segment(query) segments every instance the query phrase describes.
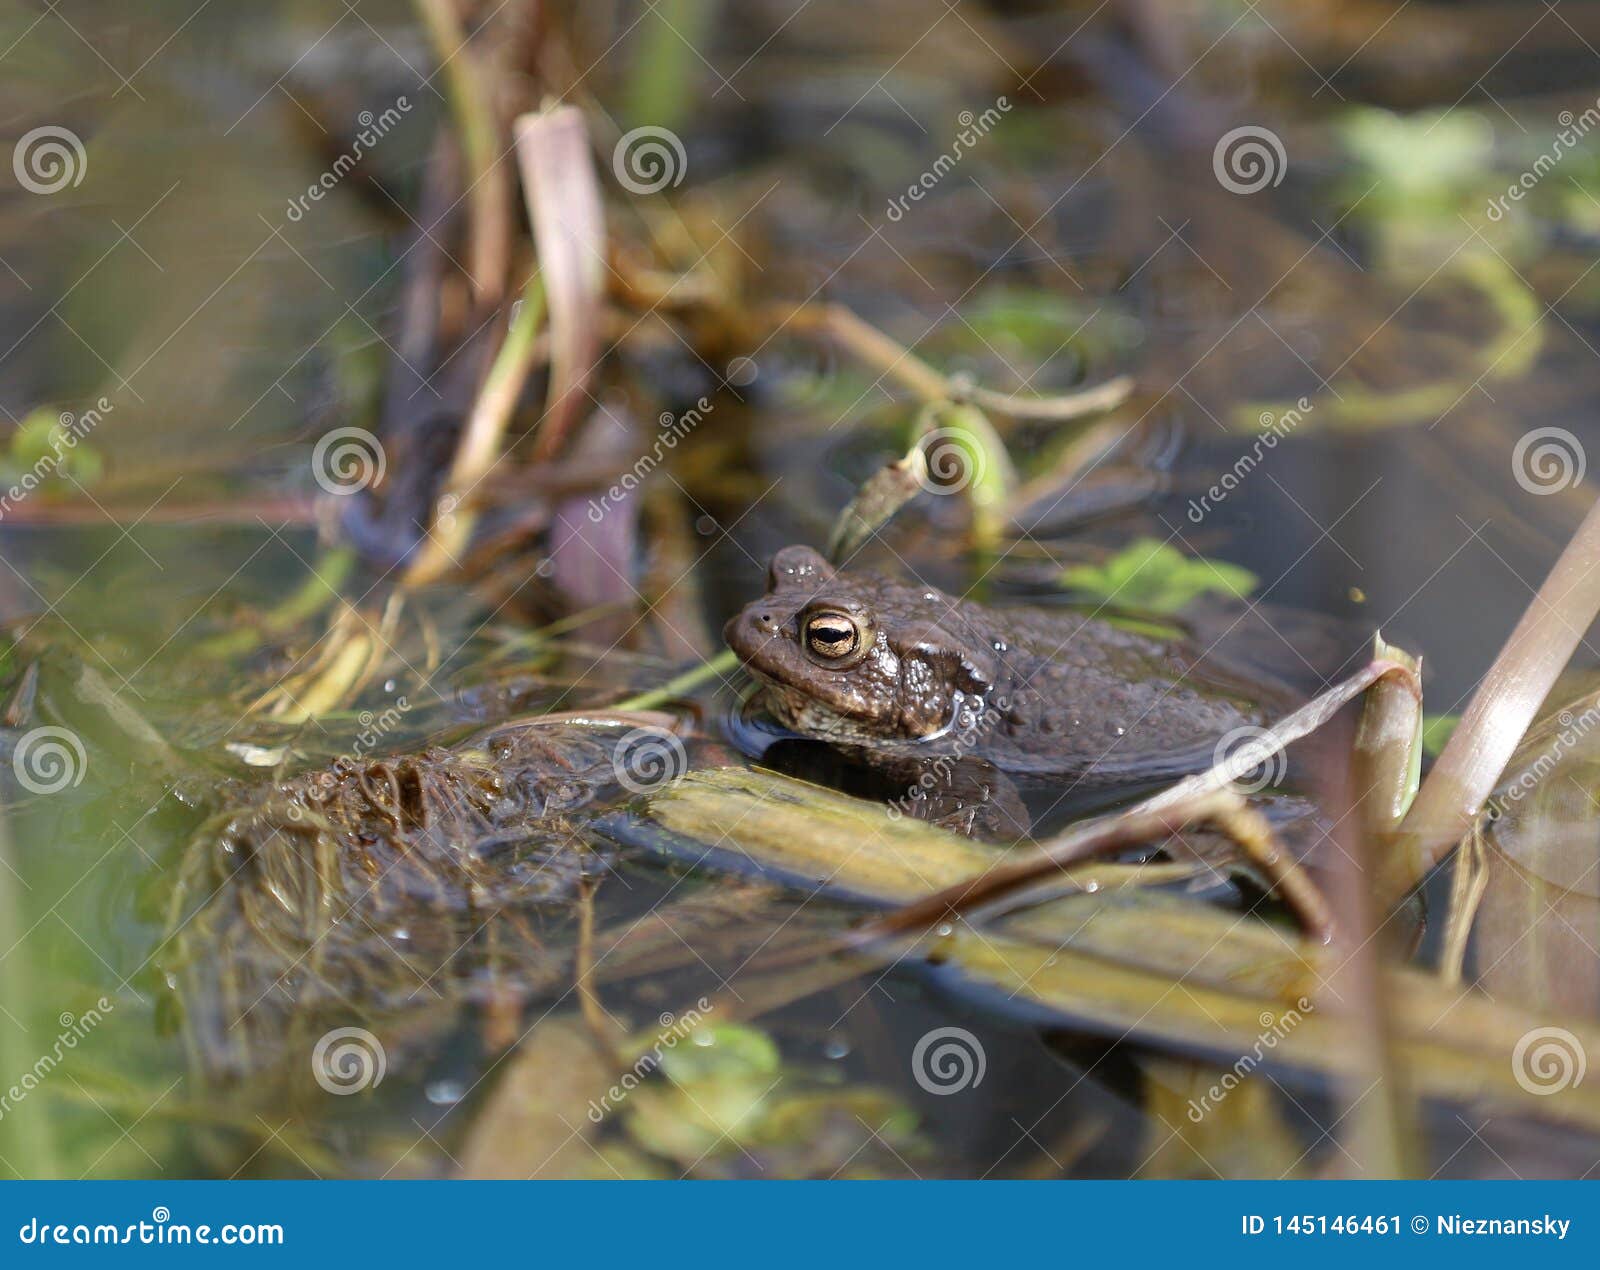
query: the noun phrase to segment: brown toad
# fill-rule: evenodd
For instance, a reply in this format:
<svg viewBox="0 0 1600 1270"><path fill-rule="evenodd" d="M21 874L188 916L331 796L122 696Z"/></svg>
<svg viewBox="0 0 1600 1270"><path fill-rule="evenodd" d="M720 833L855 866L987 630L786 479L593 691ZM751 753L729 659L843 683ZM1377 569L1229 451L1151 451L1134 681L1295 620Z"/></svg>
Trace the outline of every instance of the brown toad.
<svg viewBox="0 0 1600 1270"><path fill-rule="evenodd" d="M1206 766L1219 740L1235 729L1259 727L1264 719L1245 684L1203 664L1197 650L1066 610L987 606L926 587L836 569L809 547L792 546L779 551L770 565L767 593L727 622L727 643L765 686L765 704L782 724L803 735L897 756L978 758L1009 772L1072 775L1099 783L1161 777Z"/></svg>

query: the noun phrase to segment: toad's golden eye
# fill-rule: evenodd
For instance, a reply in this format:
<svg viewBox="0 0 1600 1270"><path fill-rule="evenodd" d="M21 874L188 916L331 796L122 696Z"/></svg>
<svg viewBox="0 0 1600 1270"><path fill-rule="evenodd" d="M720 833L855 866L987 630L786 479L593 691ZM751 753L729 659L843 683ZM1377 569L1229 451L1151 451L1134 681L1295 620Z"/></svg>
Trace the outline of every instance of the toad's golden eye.
<svg viewBox="0 0 1600 1270"><path fill-rule="evenodd" d="M825 610L811 614L805 619L803 632L806 649L818 659L828 663L837 663L847 660L862 651L866 640L866 634L859 621L847 614L832 610Z"/></svg>

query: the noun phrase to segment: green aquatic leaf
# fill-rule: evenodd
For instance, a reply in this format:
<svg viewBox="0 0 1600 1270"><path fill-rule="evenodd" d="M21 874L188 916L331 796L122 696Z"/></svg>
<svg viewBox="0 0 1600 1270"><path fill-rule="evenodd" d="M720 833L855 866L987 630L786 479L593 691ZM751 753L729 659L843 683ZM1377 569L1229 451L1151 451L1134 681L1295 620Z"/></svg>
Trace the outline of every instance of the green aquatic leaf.
<svg viewBox="0 0 1600 1270"><path fill-rule="evenodd" d="M34 484L42 483L54 475L70 476L80 484L90 485L100 478L104 467L102 457L75 432L69 432L55 412L41 408L32 412L22 420L11 439L9 448L0 466L13 483L30 474Z"/></svg>
<svg viewBox="0 0 1600 1270"><path fill-rule="evenodd" d="M714 1153L735 1151L759 1122L767 1100L778 1078L747 1075L636 1089L623 1108L628 1133L635 1142L656 1155L688 1164Z"/></svg>
<svg viewBox="0 0 1600 1270"><path fill-rule="evenodd" d="M915 1135L917 1116L894 1096L872 1087L844 1087L832 1072L813 1072L784 1062L773 1038L757 1028L738 1024L712 1024L699 1027L686 1040L659 1050L660 1078L635 1088L623 1107L626 1129L632 1144L708 1177L752 1167L764 1175L779 1177L834 1176L854 1166L862 1176L878 1175L923 1150ZM888 1156L879 1156L876 1146L888 1147Z"/></svg>
<svg viewBox="0 0 1600 1270"><path fill-rule="evenodd" d="M676 1083L691 1083L731 1076L770 1075L779 1071L781 1060L777 1046L766 1033L752 1027L730 1023L711 1025L695 1029L688 1044L680 1044L663 1051L660 1062L662 1070Z"/></svg>
<svg viewBox="0 0 1600 1270"><path fill-rule="evenodd" d="M1001 284L984 289L963 312L961 322L942 333L954 341L963 341L977 352L999 347L1003 354L1051 362L1065 355L1096 362L1135 350L1145 335L1139 319L1124 307L1115 305L1086 305L1048 289Z"/></svg>
<svg viewBox="0 0 1600 1270"><path fill-rule="evenodd" d="M1141 538L1101 565L1075 565L1063 571L1059 578L1064 587L1090 595L1118 606L1161 614L1177 613L1202 594L1215 593L1245 598L1256 588L1259 579L1247 569L1230 563L1188 556L1169 544L1153 538Z"/></svg>
<svg viewBox="0 0 1600 1270"><path fill-rule="evenodd" d="M1494 132L1488 120L1476 111L1459 109L1402 115L1378 108L1362 107L1349 111L1340 124L1339 137L1350 156L1382 184L1375 196L1387 202L1399 202L1418 197L1432 197L1478 183L1493 158Z"/></svg>
<svg viewBox="0 0 1600 1270"><path fill-rule="evenodd" d="M769 1098L780 1082L781 1056L774 1041L756 1028L735 1024L715 1024L697 1028L688 1042L661 1050L660 1069L667 1081L637 1089L625 1107L629 1131L634 1140L656 1154L688 1163L715 1152L734 1150L760 1122Z"/></svg>

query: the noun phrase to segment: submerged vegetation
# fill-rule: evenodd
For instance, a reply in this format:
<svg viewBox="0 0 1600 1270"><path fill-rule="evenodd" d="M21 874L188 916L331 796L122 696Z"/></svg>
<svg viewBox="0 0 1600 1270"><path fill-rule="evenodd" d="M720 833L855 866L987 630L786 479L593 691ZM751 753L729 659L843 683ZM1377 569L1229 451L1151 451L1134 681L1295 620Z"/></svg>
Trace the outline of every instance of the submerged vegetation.
<svg viewBox="0 0 1600 1270"><path fill-rule="evenodd" d="M0 18L0 40L31 60L0 89L19 128L0 257L25 288L3 312L0 703L0 1164L19 1175L843 1177L1583 1174L1600 1152L1600 953L1592 626L1600 605L1600 512L1590 480L1600 187L1593 73L1558 61L1566 19L1534 22L1505 61L1497 7L1074 3L600 4L394 0L335 18L294 0L195 16L161 0L133 16L85 2L85 41L59 23ZM927 606L910 625L819 600L796 618L817 693L747 670L717 635L787 558L796 585L838 567L910 578ZM1047 702L998 626L962 643L966 603L1062 633L1045 662L1133 675L1129 727L1085 715L1126 701ZM1169 767L1046 762L1078 733L1149 734L1181 686L1205 683L1195 716L1235 721ZM876 713L832 681L871 655L918 667ZM107 47L142 49L119 97ZM1039 752L1008 768L997 732Z"/></svg>

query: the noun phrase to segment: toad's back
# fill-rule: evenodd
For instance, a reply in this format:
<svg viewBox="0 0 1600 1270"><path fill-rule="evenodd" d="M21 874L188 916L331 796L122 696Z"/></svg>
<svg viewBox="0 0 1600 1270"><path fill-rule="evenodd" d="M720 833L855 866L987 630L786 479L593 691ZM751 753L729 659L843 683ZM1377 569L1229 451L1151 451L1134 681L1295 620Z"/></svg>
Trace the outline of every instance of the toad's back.
<svg viewBox="0 0 1600 1270"><path fill-rule="evenodd" d="M1152 777L1203 766L1221 739L1237 729L1261 726L1264 716L1235 683L1206 667L1196 651L1183 642L1164 641L1074 613L1020 608L987 611L1005 621L999 657L1004 665L1011 708L1003 713L986 757L1008 770L1069 772L1109 779Z"/></svg>

